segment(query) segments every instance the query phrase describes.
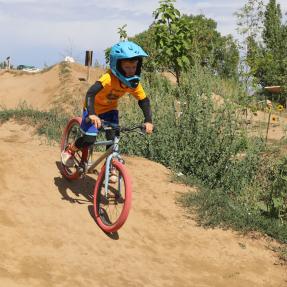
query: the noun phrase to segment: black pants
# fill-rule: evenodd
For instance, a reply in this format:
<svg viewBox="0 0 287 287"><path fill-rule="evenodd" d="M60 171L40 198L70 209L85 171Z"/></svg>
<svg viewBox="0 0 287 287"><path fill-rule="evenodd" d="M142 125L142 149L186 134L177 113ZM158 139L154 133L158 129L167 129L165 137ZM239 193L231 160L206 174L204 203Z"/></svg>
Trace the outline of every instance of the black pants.
<svg viewBox="0 0 287 287"><path fill-rule="evenodd" d="M97 137L95 136L87 135L83 135L76 140L75 145L78 149L81 149L85 147L88 147L94 144L96 140ZM117 134L118 137L119 133L114 131L115 130L109 130L107 131L106 132L106 139L109 140L113 140ZM107 149L112 145L107 145L106 148Z"/></svg>

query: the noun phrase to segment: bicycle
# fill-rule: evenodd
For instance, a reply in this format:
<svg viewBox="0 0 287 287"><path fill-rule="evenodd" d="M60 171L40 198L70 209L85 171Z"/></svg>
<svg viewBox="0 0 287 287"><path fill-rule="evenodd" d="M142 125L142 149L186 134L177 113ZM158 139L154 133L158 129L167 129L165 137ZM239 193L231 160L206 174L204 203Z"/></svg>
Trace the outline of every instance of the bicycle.
<svg viewBox="0 0 287 287"><path fill-rule="evenodd" d="M61 172L64 177L69 180L75 180L86 175L88 172L93 172L100 163L105 160L97 178L93 193L94 197L94 212L96 221L102 230L108 233L115 232L124 224L128 216L131 204L132 196L132 191L131 180L119 151L120 132L136 132L144 136L143 125L136 125L132 127L124 127L103 121L102 127L99 131L100 133L111 129L119 133L112 140L96 141L91 147L87 147L80 150L75 153L73 166L68 167L63 164L61 166ZM69 121L64 130L61 142L61 152L64 150L82 134L80 127L82 119L76 116ZM106 146L111 145L97 160L92 160L94 148L98 146ZM113 183L109 182L111 172L117 176L117 182Z"/></svg>

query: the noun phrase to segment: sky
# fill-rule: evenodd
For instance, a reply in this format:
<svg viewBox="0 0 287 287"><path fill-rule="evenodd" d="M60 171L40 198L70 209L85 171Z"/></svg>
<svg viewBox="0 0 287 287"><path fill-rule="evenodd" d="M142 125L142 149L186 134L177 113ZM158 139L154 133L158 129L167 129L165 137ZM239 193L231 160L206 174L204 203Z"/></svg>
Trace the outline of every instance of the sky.
<svg viewBox="0 0 287 287"><path fill-rule="evenodd" d="M95 60L102 64L104 63L104 50L119 41L118 28L127 23L128 36L133 36L148 29L153 20L153 11L159 7L159 0L107 0L103 1L95 0L87 0L81 1L73 0L0 0L0 62L4 61L6 57L10 56L12 65L16 66L21 64L32 65L41 68L46 65L50 66L63 60L65 56L73 56L79 63L84 63L85 50L93 50ZM231 34L237 39L236 26L236 18L233 14L246 4L247 0L177 0L174 5L183 14L203 14L208 18L214 19L218 25L218 31L223 35ZM285 14L287 10L287 0L276 0L281 6L281 10Z"/></svg>

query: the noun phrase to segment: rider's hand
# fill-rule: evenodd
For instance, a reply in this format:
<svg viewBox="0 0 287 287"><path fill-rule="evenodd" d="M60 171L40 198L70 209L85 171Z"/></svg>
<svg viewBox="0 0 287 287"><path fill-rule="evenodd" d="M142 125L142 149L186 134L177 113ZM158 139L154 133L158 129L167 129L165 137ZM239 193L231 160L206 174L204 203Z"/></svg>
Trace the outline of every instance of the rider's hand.
<svg viewBox="0 0 287 287"><path fill-rule="evenodd" d="M94 115L90 115L88 116L91 121L98 130L101 126L101 120L98 116Z"/></svg>
<svg viewBox="0 0 287 287"><path fill-rule="evenodd" d="M152 123L147 122L145 123L144 124L145 130L147 134L151 134L153 131L153 129L154 127Z"/></svg>

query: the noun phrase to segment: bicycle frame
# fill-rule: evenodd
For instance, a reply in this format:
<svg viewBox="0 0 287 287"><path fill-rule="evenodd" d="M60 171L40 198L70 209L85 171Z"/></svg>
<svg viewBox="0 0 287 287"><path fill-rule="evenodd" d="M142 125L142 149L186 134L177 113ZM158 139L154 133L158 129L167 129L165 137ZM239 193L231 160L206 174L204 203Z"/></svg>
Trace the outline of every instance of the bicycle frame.
<svg viewBox="0 0 287 287"><path fill-rule="evenodd" d="M92 145L90 150L89 155L92 155L93 151L93 147L98 146L104 146L111 145L99 158L94 161L88 158L83 160L81 155L79 155L80 159L74 158L77 163L77 171L76 176L72 176L68 179L75 179L80 176L84 176L89 172L93 172L96 166L104 160L106 160L104 173L105 177L105 192L107 196L108 190L110 174L110 167L113 159L117 159L119 162L124 163L124 162L120 155L119 150L119 146L120 136L116 135L113 140L97 141ZM104 124L100 132L110 130L116 130L124 132L132 132L134 131L144 135L143 131L142 133L143 126L142 124L131 127L120 127L119 125L108 122L103 121L101 122L108 125L104 126ZM72 119L69 127L72 128L74 124L80 126L81 122L81 118ZM118 190L120 191L121 187L121 183L123 176L119 173L118 184ZM67 143L62 141L61 146ZM137 131L138 128L142 131ZM65 146L60 148L66 148ZM91 160L91 163L88 161Z"/></svg>
<svg viewBox="0 0 287 287"><path fill-rule="evenodd" d="M93 144L93 148L94 146L107 145L111 145L106 152L103 153L97 160L93 161L91 165L88 165L87 172L91 171L97 166L105 159L106 159L105 175L105 193L107 196L108 190L108 186L109 170L111 161L114 157L122 161L122 159L119 153L119 142L120 138L116 136L113 140L102 141L96 142ZM121 177L119 177L118 182L118 188L120 192L121 181Z"/></svg>

